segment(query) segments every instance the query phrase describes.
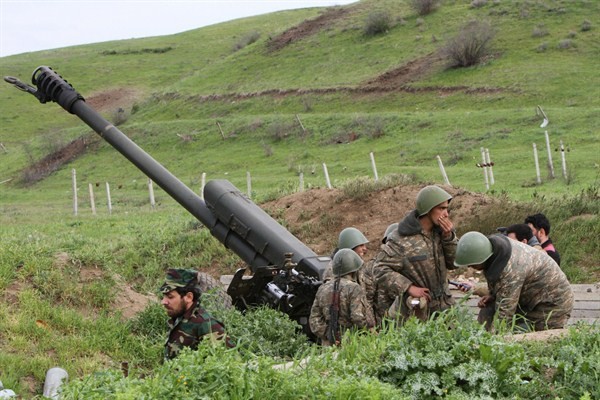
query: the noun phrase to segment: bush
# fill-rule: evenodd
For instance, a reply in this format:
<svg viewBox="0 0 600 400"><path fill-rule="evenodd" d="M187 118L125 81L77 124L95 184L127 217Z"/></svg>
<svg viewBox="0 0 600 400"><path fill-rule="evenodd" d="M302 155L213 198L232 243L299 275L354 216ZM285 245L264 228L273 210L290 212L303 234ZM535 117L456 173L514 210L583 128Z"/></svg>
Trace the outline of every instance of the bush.
<svg viewBox="0 0 600 400"><path fill-rule="evenodd" d="M439 0L412 0L412 7L418 15L422 16L427 15L433 12L437 8L439 4Z"/></svg>
<svg viewBox="0 0 600 400"><path fill-rule="evenodd" d="M468 67L479 63L489 52L489 44L494 36L494 32L489 22L472 21L463 27L456 37L450 39L443 50L443 52L449 60L451 67Z"/></svg>
<svg viewBox="0 0 600 400"><path fill-rule="evenodd" d="M590 21L588 20L584 20L582 23L581 27L581 31L584 32L588 31L592 29L592 25Z"/></svg>
<svg viewBox="0 0 600 400"><path fill-rule="evenodd" d="M365 25L364 32L365 36L373 36L385 33L391 28L392 22L391 18L388 13L380 11L376 11L378 12L373 12L368 15Z"/></svg>
<svg viewBox="0 0 600 400"><path fill-rule="evenodd" d="M235 43L233 47L233 51L237 51L251 44L256 42L260 37L260 33L256 31L251 31L253 32L248 33L242 37Z"/></svg>
<svg viewBox="0 0 600 400"><path fill-rule="evenodd" d="M484 6L487 5L487 0L473 0L470 5L471 8L479 8Z"/></svg>
<svg viewBox="0 0 600 400"><path fill-rule="evenodd" d="M548 35L549 33L547 29L543 24L539 24L533 29L532 33L532 37L536 37L535 38L539 37L543 37Z"/></svg>
<svg viewBox="0 0 600 400"><path fill-rule="evenodd" d="M558 44L558 49L569 49L575 46L572 40L570 39L562 39Z"/></svg>

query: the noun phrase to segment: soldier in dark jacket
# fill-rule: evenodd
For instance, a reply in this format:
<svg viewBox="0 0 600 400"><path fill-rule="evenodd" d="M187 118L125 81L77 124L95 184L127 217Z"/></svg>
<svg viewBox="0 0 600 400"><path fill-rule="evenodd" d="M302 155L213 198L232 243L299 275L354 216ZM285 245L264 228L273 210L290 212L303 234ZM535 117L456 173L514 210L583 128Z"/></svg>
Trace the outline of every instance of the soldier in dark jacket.
<svg viewBox="0 0 600 400"><path fill-rule="evenodd" d="M489 328L494 315L510 324L515 316L520 316L516 320L517 327L539 330L563 328L570 317L574 304L574 296L570 285L565 275L557 264L543 252L537 250L532 247L501 235L486 236L478 232L467 232L458 243L455 261L456 266L470 266L478 270L483 270L488 285L489 295L483 297L478 304L482 309L479 320Z"/></svg>
<svg viewBox="0 0 600 400"><path fill-rule="evenodd" d="M548 219L544 214L539 213L526 217L524 222L530 226L534 235L536 236L540 243L543 250L560 266L561 261L560 256L549 236L550 232L550 223Z"/></svg>
<svg viewBox="0 0 600 400"><path fill-rule="evenodd" d="M170 318L168 322L169 332L165 345L165 359L172 359L176 357L183 347L189 347L195 351L198 347L199 343L204 340L225 340L227 347L235 347L225 333L223 324L212 317L210 313L200 306L200 290L198 286L197 271L189 269L168 269L166 276L166 280L159 290L164 294L161 303L165 308L167 313Z"/></svg>
<svg viewBox="0 0 600 400"><path fill-rule="evenodd" d="M457 240L453 224L449 216L448 209L452 196L438 186L432 185L421 189L416 200L416 209L408 213L400 222L397 229L392 232L375 259L375 266L377 277L376 313L379 320L385 317L401 317L406 318L415 313L414 307L418 304L419 311L416 315L425 320L434 312L444 310L455 304L448 287L447 270L456 268L453 263ZM393 303L400 315L388 315Z"/></svg>

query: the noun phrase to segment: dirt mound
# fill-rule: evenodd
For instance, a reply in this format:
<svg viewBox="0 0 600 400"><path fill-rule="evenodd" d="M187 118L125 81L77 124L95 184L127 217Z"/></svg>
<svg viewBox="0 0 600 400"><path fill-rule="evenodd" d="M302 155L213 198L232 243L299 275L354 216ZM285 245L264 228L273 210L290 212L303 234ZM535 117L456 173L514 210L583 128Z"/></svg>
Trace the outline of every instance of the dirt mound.
<svg viewBox="0 0 600 400"><path fill-rule="evenodd" d="M350 12L351 8L328 8L323 14L316 18L310 20L306 20L275 37L270 40L267 46L268 51L272 52L280 50L290 44L315 34L331 26L335 20L341 18Z"/></svg>
<svg viewBox="0 0 600 400"><path fill-rule="evenodd" d="M79 156L85 153L88 147L98 142L96 138L91 135L84 135L74 140L57 151L48 155L21 171L21 183L27 186L42 180L66 164L75 159Z"/></svg>
<svg viewBox="0 0 600 400"><path fill-rule="evenodd" d="M422 185L403 185L369 193L368 195L358 199L348 198L341 189L316 189L287 196L262 205L270 214L285 221L287 229L300 239L318 254L330 254L336 245L339 233L343 228L353 226L361 230L370 241L368 246L370 255L374 255L379 248L380 240L389 224L400 221L404 215L415 207L415 198ZM451 217L456 227L471 218L475 211L481 212L498 204L497 200L478 193L473 193L447 186L443 186L453 197L451 204Z"/></svg>
<svg viewBox="0 0 600 400"><path fill-rule="evenodd" d="M373 79L366 82L363 86L370 87L400 88L409 83L422 79L436 71L443 69L445 60L442 54L438 51L410 61L400 67L387 71Z"/></svg>
<svg viewBox="0 0 600 400"><path fill-rule="evenodd" d="M97 111L99 112L122 109L127 110L131 108L134 103L138 98L140 94L137 89L124 87L125 88L118 88L95 93L86 98L86 103Z"/></svg>
<svg viewBox="0 0 600 400"><path fill-rule="evenodd" d="M86 134L74 140L63 147L45 157L22 170L21 175L21 183L27 186L42 180L65 165L82 155L100 141L98 137L94 134ZM121 112L125 112L130 109L139 95L138 91L132 88L119 88L117 89L104 91L91 95L85 102L99 112L113 111L116 113Z"/></svg>

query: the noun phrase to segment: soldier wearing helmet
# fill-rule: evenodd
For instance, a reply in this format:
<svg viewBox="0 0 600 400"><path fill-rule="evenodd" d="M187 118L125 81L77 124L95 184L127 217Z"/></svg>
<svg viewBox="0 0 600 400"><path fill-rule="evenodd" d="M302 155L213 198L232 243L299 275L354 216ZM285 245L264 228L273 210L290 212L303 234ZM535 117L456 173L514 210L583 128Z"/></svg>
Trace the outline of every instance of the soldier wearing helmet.
<svg viewBox="0 0 600 400"><path fill-rule="evenodd" d="M468 232L459 240L454 263L458 266L467 266L483 271L488 285L489 295L483 296L477 305L481 308L478 320L491 330L491 323L494 317L509 324L513 323L513 317L517 328L540 330L563 328L570 317L574 304L574 296L570 285L565 275L557 264L545 253L525 244L498 234L487 237L479 232Z"/></svg>
<svg viewBox="0 0 600 400"><path fill-rule="evenodd" d="M350 249L355 251L363 260L367 253L367 248L366 244L370 242L359 229L352 227L348 227L341 231L338 238L338 247L333 251L332 259L340 249ZM334 277L333 270L333 265L331 262L330 264L323 274L322 281L326 282Z"/></svg>
<svg viewBox="0 0 600 400"><path fill-rule="evenodd" d="M198 286L197 271L190 269L169 269L166 274L166 280L159 290L163 295L161 303L170 318L168 322L169 331L165 345L165 360L176 358L183 347L189 347L194 350L198 347L199 343L208 337L224 341L228 347L235 347L225 333L223 324L214 318L210 313L200 306L200 298L201 292Z"/></svg>
<svg viewBox="0 0 600 400"><path fill-rule="evenodd" d="M351 329L372 328L374 323L370 314L364 291L357 281L358 272L363 265L363 261L357 253L350 249L340 249L333 257L333 269L334 279L328 281L320 286L315 297L311 310L309 322L311 330L320 340L323 345L331 345L336 344L332 339L338 342L344 331Z"/></svg>
<svg viewBox="0 0 600 400"><path fill-rule="evenodd" d="M341 249L351 249L360 256L363 260L367 253L367 246L368 240L361 231L353 227L349 227L342 230L339 235L338 242L338 246L332 257ZM368 260L358 272L357 281L362 287L365 293L369 307L369 319L375 320L374 310L375 286L374 264L373 260ZM333 267L333 263L330 264L323 275L322 281L326 282L334 278Z"/></svg>
<svg viewBox="0 0 600 400"><path fill-rule="evenodd" d="M449 216L448 209L452 196L443 189L434 185L422 188L416 197L416 208L407 214L398 224L397 229L393 229L375 260L377 279L376 314L378 319L389 316L388 312L393 303L401 304L399 311L401 317L406 318L413 314L410 304L413 299L418 303L424 318L430 317L433 312L445 310L455 304L448 287L447 270L456 268L453 263L457 240L453 224Z"/></svg>

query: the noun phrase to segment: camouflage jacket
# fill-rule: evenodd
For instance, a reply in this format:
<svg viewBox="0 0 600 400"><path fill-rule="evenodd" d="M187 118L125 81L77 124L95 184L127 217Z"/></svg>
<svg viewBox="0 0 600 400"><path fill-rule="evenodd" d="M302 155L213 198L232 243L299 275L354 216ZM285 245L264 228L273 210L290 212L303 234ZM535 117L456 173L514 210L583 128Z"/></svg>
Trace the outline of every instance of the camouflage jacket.
<svg viewBox="0 0 600 400"><path fill-rule="evenodd" d="M364 291L359 284L346 275L340 278L339 290L340 294L339 299L339 318L338 322L342 335L345 330L352 328L369 328L374 326L373 317L368 306ZM327 342L327 331L330 319L330 309L334 287L335 278L321 285L318 290L311 309L309 322L311 331L324 342Z"/></svg>
<svg viewBox="0 0 600 400"><path fill-rule="evenodd" d="M213 318L209 312L196 303L196 305L177 318L172 318L168 320L169 331L165 345L165 351L164 355L165 359L172 359L176 357L183 347L189 347L195 351L198 347L199 343L206 338L210 338L218 340L225 339L227 347L234 347L234 345L225 333L223 324L219 321Z"/></svg>
<svg viewBox="0 0 600 400"><path fill-rule="evenodd" d="M364 290L368 305L374 318L375 316L375 307L376 285L376 278L374 266L374 260L371 260L364 263L362 267L358 270L358 274L357 278L358 282ZM327 267L323 275L322 281L326 283L334 278L332 266L332 262L330 262Z"/></svg>
<svg viewBox="0 0 600 400"><path fill-rule="evenodd" d="M511 240L501 235L494 235L489 237L493 247L493 254L486 262L484 266L484 272L489 288L490 294L495 297L495 304L497 317L510 322L515 314L524 316L534 325L536 330L563 328L568 320L574 305L574 296L570 285L565 275L556 262L546 254L518 241Z"/></svg>
<svg viewBox="0 0 600 400"><path fill-rule="evenodd" d="M453 264L458 240L455 234L448 240L442 240L441 231L436 227L429 235L422 230L416 210L412 210L399 224L399 228L390 235L386 243L375 258L375 266L377 287L376 302L375 306L378 319L386 315L387 311L397 297L405 300L408 295L407 290L413 284L419 287L428 288L432 299L428 305L428 313L447 309L455 303L448 286L447 271L456 268ZM404 316L408 316L408 310L405 305L405 301L402 301L403 307L401 311Z"/></svg>

